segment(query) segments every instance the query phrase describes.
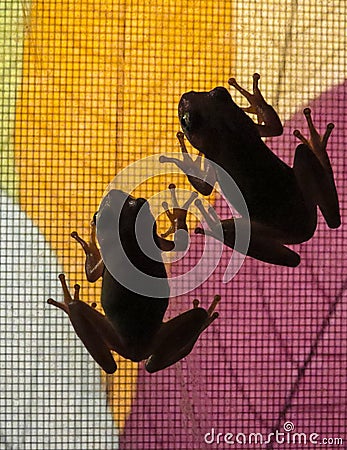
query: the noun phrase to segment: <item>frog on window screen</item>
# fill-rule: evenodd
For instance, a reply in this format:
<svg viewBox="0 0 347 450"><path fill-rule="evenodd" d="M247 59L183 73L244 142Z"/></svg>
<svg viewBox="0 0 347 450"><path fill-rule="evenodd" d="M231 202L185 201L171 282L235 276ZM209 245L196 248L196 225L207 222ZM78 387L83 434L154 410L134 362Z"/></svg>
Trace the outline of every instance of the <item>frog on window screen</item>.
<svg viewBox="0 0 347 450"><path fill-rule="evenodd" d="M250 217L251 235L248 255L265 262L294 267L300 263L300 256L285 245L296 244L309 240L314 234L317 224L317 206L319 207L329 227L336 228L341 225L339 204L332 170L326 150L327 142L334 125L329 123L323 136L318 133L311 119L311 112L308 107L304 111L311 137L307 140L297 129L293 133L303 142L296 148L293 167L290 167L276 156L263 141L262 137L277 136L282 134L283 128L277 113L264 99L258 87L259 74L253 74L253 95L238 85L234 78L229 79L229 84L238 90L250 103L249 108L241 108L233 101L229 92L223 87L218 87L208 92L190 92L183 94L179 102L178 113L183 133L177 133L184 160L163 156L159 157L161 162L172 162L185 172L194 188L204 195L210 195L217 180L228 201L238 209L223 177L223 169L231 176L239 188L245 200ZM223 242L233 249L235 242L235 224L242 227L243 217L221 220L224 237ZM202 213L210 230L196 229L196 233L210 235L218 239L215 229L219 218L204 209L200 200L196 200L196 204ZM200 156L194 161L189 155L185 146L184 137L206 158L203 169ZM245 112L256 114L259 123L254 122Z"/></svg>
<svg viewBox="0 0 347 450"><path fill-rule="evenodd" d="M48 303L64 311L69 317L75 331L95 361L108 373L114 373L118 368L111 352L114 351L125 358L135 361L146 360L145 368L150 373L165 369L188 355L203 332L219 315L214 310L221 297L216 294L211 304L207 309L200 307L197 298L193 302L193 308L163 323L163 318L169 304L170 288L167 272L161 255L163 251L184 251L188 243L186 217L189 206L196 196L194 192L181 208L176 197L174 184L169 185L174 206L171 213L167 203L162 204L172 225L165 235L158 236L156 222L150 210L148 201L142 198L136 198L120 190L110 190L103 199L98 212L91 223L90 243L85 242L75 230L71 235L82 247L86 255L85 268L88 281L94 282L102 277L101 301L105 316L79 298L80 285L75 285L73 297L69 292L64 274L59 275L64 295L64 302L49 299ZM97 244L96 227L97 216L99 232L98 236L100 249ZM148 295L144 289L151 285L153 295ZM174 234L174 242L164 238L169 234Z"/></svg>

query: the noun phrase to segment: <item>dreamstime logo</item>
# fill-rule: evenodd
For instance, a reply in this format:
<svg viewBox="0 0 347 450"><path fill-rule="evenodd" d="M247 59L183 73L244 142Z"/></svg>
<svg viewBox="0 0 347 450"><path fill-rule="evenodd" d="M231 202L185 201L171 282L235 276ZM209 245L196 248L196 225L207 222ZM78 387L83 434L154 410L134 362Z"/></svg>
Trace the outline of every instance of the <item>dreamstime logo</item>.
<svg viewBox="0 0 347 450"><path fill-rule="evenodd" d="M289 432L293 431L295 427L293 423L293 422L288 421L283 424L283 428L285 432Z"/></svg>
<svg viewBox="0 0 347 450"><path fill-rule="evenodd" d="M294 423L290 421L286 421L283 425L283 431L277 430L266 435L259 432L249 432L249 433L225 431L221 432L212 427L211 430L204 435L204 442L207 444L222 444L223 446L226 444L231 446L238 445L245 445L243 446L256 445L263 446L271 443L280 445L284 444L295 445L295 448L309 444L320 446L324 445L328 446L332 445L339 446L343 446L343 438L339 437L324 437L318 433L314 432L308 433L295 431L295 427Z"/></svg>
<svg viewBox="0 0 347 450"><path fill-rule="evenodd" d="M103 260L107 269L116 280L128 289L139 294L155 298L168 297L168 285L172 296L178 296L191 291L208 279L220 262L223 250L223 232L221 224L212 206L202 197L198 199L198 203L191 206L189 210L200 222L204 223L203 209L207 210L211 218L209 224L216 239L205 237L202 255L194 267L177 276L159 277L153 268L153 276L141 270L139 263L136 268L129 258L129 242L124 238L127 228L134 228L137 244L145 255L156 264L161 263L163 257L154 240L152 231L154 222L163 212L162 203L167 202L170 208L170 190L165 186L144 201L129 199L129 194L144 183L158 176L175 181L175 174L183 174L173 163L159 163L159 155L153 155L132 163L117 174L107 188L100 203L96 222L98 239ZM233 204L243 220L235 222L234 248L238 251L233 252L224 275L223 282L227 283L235 276L242 264L248 249L250 237L250 224L248 210L242 194L233 179L219 166L205 158L205 164L211 164L218 175L219 182L214 186L221 196L233 199ZM176 191L179 198L188 198L192 192L177 187ZM181 153L169 153L164 156L171 158L181 158ZM187 252L175 252L175 260L182 259ZM186 240L189 249L190 241L188 235ZM229 217L233 216L231 208ZM179 229L181 236L184 231Z"/></svg>

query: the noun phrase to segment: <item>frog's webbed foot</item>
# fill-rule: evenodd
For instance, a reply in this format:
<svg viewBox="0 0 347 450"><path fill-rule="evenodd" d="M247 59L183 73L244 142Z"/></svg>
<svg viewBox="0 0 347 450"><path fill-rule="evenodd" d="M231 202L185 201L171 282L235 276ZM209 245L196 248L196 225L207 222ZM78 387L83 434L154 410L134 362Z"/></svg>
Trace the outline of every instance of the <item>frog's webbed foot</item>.
<svg viewBox="0 0 347 450"><path fill-rule="evenodd" d="M262 105L267 104L259 89L258 82L260 78L259 74L255 73L253 76L253 94L246 90L237 83L236 79L232 77L228 80L228 84L233 87L237 90L247 99L250 104L250 106L246 108L241 108L245 111L252 114L256 114L258 119L259 124L263 122L261 110Z"/></svg>
<svg viewBox="0 0 347 450"><path fill-rule="evenodd" d="M203 195L208 195L211 193L216 182L216 176L214 168L209 162L204 159L204 169L202 166L203 156L201 151L194 161L187 151L184 139L184 134L178 131L177 136L183 157L183 160L176 158L161 155L159 159L160 163L173 163L186 174L192 186L196 189Z"/></svg>
<svg viewBox="0 0 347 450"><path fill-rule="evenodd" d="M116 335L113 327L105 316L100 313L94 308L85 303L79 299L80 286L77 283L74 287L74 293L72 298L67 286L64 274L60 274L59 279L61 283L64 295L64 302L58 302L52 299L48 299L47 303L55 306L67 313L75 331L94 360L108 373L114 373L117 367L110 350L114 350L119 346L120 342Z"/></svg>
<svg viewBox="0 0 347 450"><path fill-rule="evenodd" d="M308 146L316 156L322 165L327 171L332 172L329 158L326 151L328 140L335 124L331 123L327 124L326 129L324 135L319 134L312 120L310 108L305 108L303 112L305 116L309 129L310 136L307 140L302 134L299 130L294 130L293 134L304 144Z"/></svg>
<svg viewBox="0 0 347 450"><path fill-rule="evenodd" d="M193 302L193 308L163 324L156 338L156 344L150 357L145 364L146 370L150 373L156 372L172 365L188 355L191 351L202 332L218 317L218 313L214 311L220 300L220 296L216 295L207 310L199 306L199 300L195 299Z"/></svg>
<svg viewBox="0 0 347 450"><path fill-rule="evenodd" d="M198 176L202 173L201 166L201 152L198 156L194 161L188 152L184 140L184 134L181 132L177 132L176 136L179 142L183 158L183 160L177 159L179 158L168 157L162 154L159 159L160 163L173 163L187 175L192 176Z"/></svg>
<svg viewBox="0 0 347 450"><path fill-rule="evenodd" d="M261 136L265 137L274 136L278 136L282 134L283 128L280 120L275 110L265 100L259 88L258 83L260 76L257 72L253 76L253 94L243 88L236 82L235 78L231 78L228 80L228 84L237 90L247 99L251 106L242 109L246 112L257 116L258 125L256 125Z"/></svg>
<svg viewBox="0 0 347 450"><path fill-rule="evenodd" d="M170 235L175 234L174 239L175 247L174 247L176 251L185 251L188 246L188 228L186 223L187 213L190 206L198 194L196 192L192 192L190 196L186 202L181 206L179 205L176 194L176 188L175 184L171 183L169 187L171 195L172 211L170 211L169 206L167 202L163 202L162 205L169 220L171 224L169 228L166 232L161 234L162 240ZM179 230L184 230L180 234ZM165 246L161 249L165 250Z"/></svg>
<svg viewBox="0 0 347 450"><path fill-rule="evenodd" d="M314 125L311 116L311 110L305 107L304 114L308 124L310 135L308 139L303 136L299 130L295 130L294 134L302 143L297 147L295 155L293 169L307 203L315 206L318 205L327 223L330 228L338 228L341 223L339 204L333 173L326 148L329 137L334 127L332 123L328 124L324 134L320 135Z"/></svg>
<svg viewBox="0 0 347 450"><path fill-rule="evenodd" d="M198 194L196 192L192 192L190 196L186 202L181 206L179 205L178 200L176 194L176 185L172 183L168 186L171 194L172 209L172 213L169 209L169 206L167 202L163 202L162 205L164 209L167 216L171 223L171 225L167 232L164 233L160 236L165 237L175 233L177 230L182 229L187 231L187 227L186 220L188 210L190 206Z"/></svg>
<svg viewBox="0 0 347 450"><path fill-rule="evenodd" d="M94 220L90 223L91 230L90 235L90 239L89 244L78 235L77 231L73 231L70 236L77 241L82 247L85 253L86 257L85 266L85 270L88 281L93 282L97 281L102 275L104 270L104 264L99 250L97 246L96 239L96 225Z"/></svg>
<svg viewBox="0 0 347 450"><path fill-rule="evenodd" d="M47 300L47 303L55 306L62 310L67 314L69 315L70 311L70 306L75 302L79 301L79 299L80 285L76 284L75 283L73 298L71 295L68 289L66 282L65 275L63 274L59 274L59 279L62 286L64 297L64 301L62 302L58 302L54 300L51 298Z"/></svg>

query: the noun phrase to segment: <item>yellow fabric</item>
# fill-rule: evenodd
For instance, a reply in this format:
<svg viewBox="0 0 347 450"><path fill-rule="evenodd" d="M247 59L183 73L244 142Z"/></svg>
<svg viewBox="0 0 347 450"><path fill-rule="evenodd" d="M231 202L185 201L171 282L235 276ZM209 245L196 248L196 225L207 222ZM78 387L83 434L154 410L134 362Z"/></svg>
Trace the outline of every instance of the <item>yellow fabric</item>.
<svg viewBox="0 0 347 450"><path fill-rule="evenodd" d="M31 10L30 29L25 40L22 90L17 105L16 134L16 160L20 178L20 201L23 208L39 227L56 252L72 285L76 282L82 283L81 298L91 303L99 298L100 282L92 287L86 282L83 269L84 253L68 235L75 228L87 238L89 221L96 210L104 189L116 173L131 162L152 153L179 150L175 135L178 130L177 105L180 95L185 91L193 89L209 89L227 80L230 75L233 57L230 35L232 15L230 5L220 1L141 1L125 2L77 0L73 2L33 1ZM131 403L136 387L137 364L122 360L115 376L105 380L116 423L121 429L131 409ZM156 188L149 186L149 192Z"/></svg>

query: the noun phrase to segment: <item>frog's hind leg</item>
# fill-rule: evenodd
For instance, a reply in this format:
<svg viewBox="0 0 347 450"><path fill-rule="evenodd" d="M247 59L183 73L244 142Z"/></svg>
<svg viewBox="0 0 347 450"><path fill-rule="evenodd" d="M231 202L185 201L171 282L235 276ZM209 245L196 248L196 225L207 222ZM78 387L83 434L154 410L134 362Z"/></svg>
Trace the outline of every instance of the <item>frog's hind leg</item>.
<svg viewBox="0 0 347 450"><path fill-rule="evenodd" d="M310 138L306 139L299 130L294 130L294 135L303 143L297 147L295 156L293 169L302 191L308 204L318 205L327 223L330 228L337 228L341 224L339 204L333 173L328 155L326 151L327 143L334 126L331 123L327 125L326 130L323 136L318 133L312 121L310 108L306 108L304 112L308 125L310 133Z"/></svg>
<svg viewBox="0 0 347 450"><path fill-rule="evenodd" d="M195 234L201 234L210 236L222 242L227 246L241 253L267 263L292 267L296 267L300 262L300 256L295 252L284 245L283 242L286 242L286 236L267 226L254 221L249 222L246 218L233 218L222 220L221 221L211 206L207 212L198 198L195 202L210 229L204 229L198 226L195 230ZM241 238L240 245L236 244L236 233L240 233ZM247 234L249 237L249 245L245 240Z"/></svg>
<svg viewBox="0 0 347 450"><path fill-rule="evenodd" d="M69 291L64 274L60 274L59 278L64 294L64 302L59 302L48 298L47 303L57 307L65 312L69 317L72 325L77 335L81 340L90 354L99 365L108 373L115 373L117 366L112 355L111 350L115 350L121 348L121 341L117 335L112 325L107 318L95 309L79 299L80 286L77 283L74 288L74 293L72 297Z"/></svg>
<svg viewBox="0 0 347 450"><path fill-rule="evenodd" d="M145 364L146 370L150 373L156 372L165 368L177 362L189 354L193 348L197 340L203 331L218 317L218 313L213 311L220 300L220 296L216 295L210 306L207 310L203 308L199 307L199 300L194 300L192 309L162 324L162 326L156 338L156 343L152 354Z"/></svg>

